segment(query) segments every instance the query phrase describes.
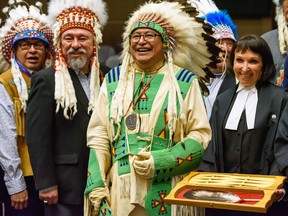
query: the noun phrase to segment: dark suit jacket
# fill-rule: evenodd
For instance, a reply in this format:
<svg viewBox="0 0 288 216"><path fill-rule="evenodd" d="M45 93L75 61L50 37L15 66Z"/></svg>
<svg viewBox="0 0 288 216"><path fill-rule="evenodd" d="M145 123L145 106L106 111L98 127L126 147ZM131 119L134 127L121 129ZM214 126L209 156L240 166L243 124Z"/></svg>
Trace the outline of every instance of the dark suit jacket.
<svg viewBox="0 0 288 216"><path fill-rule="evenodd" d="M222 83L217 94L217 96L219 95L228 89L236 85L236 78L233 76L229 74L226 74Z"/></svg>
<svg viewBox="0 0 288 216"><path fill-rule="evenodd" d="M273 150L273 146L279 120L283 109L288 101L287 95L284 90L272 84L267 84L267 85L258 87L258 103L256 113L255 128L268 127L268 134L261 134L255 133L254 140L260 138L259 136L266 136L266 140L263 146L263 151L258 154L263 154L266 159L259 174L280 174L278 166L275 163ZM203 159L199 167L199 171L224 172L224 167L223 154L225 153L222 145L223 141L222 131L225 117L229 111L229 109L232 104L238 85L234 86L236 87L231 88L219 95L214 104L210 121L212 129L212 139L205 151Z"/></svg>
<svg viewBox="0 0 288 216"><path fill-rule="evenodd" d="M88 104L88 99L80 83L76 74L73 70L69 69L70 74L76 94L78 112L72 120L68 120L64 118L62 109L57 113L55 112L56 108L56 104L54 98L55 81L54 80L54 71L52 67L48 69L35 73L32 78L31 89L28 102L26 125L27 142L36 185L36 189L41 190L58 185L59 201L66 204L83 204L83 193L86 185L89 151L86 145L86 133L88 124L90 117L87 112Z"/></svg>

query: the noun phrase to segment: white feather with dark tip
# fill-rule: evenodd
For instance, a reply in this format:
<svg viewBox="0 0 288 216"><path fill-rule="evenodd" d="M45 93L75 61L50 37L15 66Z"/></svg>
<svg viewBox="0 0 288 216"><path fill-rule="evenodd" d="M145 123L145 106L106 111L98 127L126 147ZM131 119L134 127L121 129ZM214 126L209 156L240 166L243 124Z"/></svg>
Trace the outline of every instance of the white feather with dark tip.
<svg viewBox="0 0 288 216"><path fill-rule="evenodd" d="M188 0L188 1L192 6L196 7L199 12L199 16L203 16L207 13L214 12L219 10L215 4L212 0Z"/></svg>
<svg viewBox="0 0 288 216"><path fill-rule="evenodd" d="M280 0L273 0L273 3L277 6L281 6L281 2L283 2L283 0L282 1Z"/></svg>

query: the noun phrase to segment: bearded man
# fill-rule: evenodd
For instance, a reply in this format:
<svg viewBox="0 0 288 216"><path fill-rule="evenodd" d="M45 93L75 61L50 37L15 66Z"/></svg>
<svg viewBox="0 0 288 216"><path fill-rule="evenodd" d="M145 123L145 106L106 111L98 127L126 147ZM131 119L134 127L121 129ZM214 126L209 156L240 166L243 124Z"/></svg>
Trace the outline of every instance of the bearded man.
<svg viewBox="0 0 288 216"><path fill-rule="evenodd" d="M87 0L83 1L73 0L66 1L62 0L51 0L49 3L48 14L51 20L55 22L54 29L55 62L54 67L41 71L32 79L27 111L27 140L33 172L40 199L45 203L45 215L62 215L79 216L83 215L83 195L86 184L89 150L86 145L86 133L89 120L97 98L103 74L98 61L98 46L102 41L102 34L100 28L107 22L106 5L102 0Z"/></svg>

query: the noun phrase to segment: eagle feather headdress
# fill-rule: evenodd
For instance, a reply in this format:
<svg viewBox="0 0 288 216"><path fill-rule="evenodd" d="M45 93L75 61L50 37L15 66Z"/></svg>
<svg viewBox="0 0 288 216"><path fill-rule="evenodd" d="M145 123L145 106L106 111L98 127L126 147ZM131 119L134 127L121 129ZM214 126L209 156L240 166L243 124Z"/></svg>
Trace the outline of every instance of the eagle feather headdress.
<svg viewBox="0 0 288 216"><path fill-rule="evenodd" d="M202 79L208 80L213 74L209 71L208 66L215 65L216 59L220 50L215 44L216 40L211 35L213 32L212 27L208 24L203 19L195 17L198 13L196 9L190 6L186 9L185 5L177 2L170 2L164 1L157 3L149 2L139 7L131 16L127 22L123 35L123 52L121 56L122 62L119 84L112 99L110 111L111 115L112 125L119 125L124 115L123 104L126 88L129 68L133 63L133 59L129 51L130 47L130 35L133 30L139 27L151 27L150 24L154 26L154 30L158 31L161 35L163 42L166 61L168 65L169 75L171 86L168 93L168 125L170 132L170 142L175 128L175 121L178 117L177 109L175 101L179 98L180 110L179 116L183 123L186 124L186 120L184 115L185 111L183 104L183 99L175 75L176 71L173 70L173 64L191 71L193 73ZM114 138L118 137L119 130Z"/></svg>
<svg viewBox="0 0 288 216"><path fill-rule="evenodd" d="M176 2L164 2L166 1L158 3L147 3L139 8L138 10L133 13L126 25L125 31L123 35L123 45L124 49L123 54L128 53L127 52L129 48L129 37L131 29L136 22L142 19L147 19L156 23L163 27L166 31L168 39L168 50L171 52L174 64L189 70L201 77L208 79L210 75L210 73L206 66L214 63L215 57L219 51L215 45L215 41L211 35L212 31L210 26L205 23L204 20L191 16L184 11L184 6Z"/></svg>
<svg viewBox="0 0 288 216"><path fill-rule="evenodd" d="M82 28L94 33L94 39L93 56L91 62L91 67L90 72L91 76L90 83L90 90L88 112L93 110L97 99L100 87L99 69L100 67L98 59L98 46L102 41L102 35L101 30L106 23L108 18L106 7L106 3L101 0L50 0L48 7L48 13L50 18L55 24L53 25L54 35L54 45L56 50L55 65L55 98L57 107L56 108L56 113L62 108L65 119L71 119L77 114L77 101L73 84L68 70L68 66L62 54L60 39L61 34L65 31L72 28Z"/></svg>

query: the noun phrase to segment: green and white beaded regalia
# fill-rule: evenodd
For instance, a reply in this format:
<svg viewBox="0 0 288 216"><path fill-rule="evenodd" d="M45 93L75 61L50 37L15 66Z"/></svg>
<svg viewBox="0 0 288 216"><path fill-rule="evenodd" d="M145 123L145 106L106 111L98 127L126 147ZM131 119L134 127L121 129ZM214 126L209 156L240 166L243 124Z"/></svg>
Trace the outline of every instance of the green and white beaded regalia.
<svg viewBox="0 0 288 216"><path fill-rule="evenodd" d="M89 146L95 149L96 154L101 172L108 174L109 178L90 178L86 191L88 193L96 187L106 187L112 180L112 186L110 189L110 195L112 212L118 211L116 215L125 215L130 212L134 207L133 202L144 206L149 215L171 215L171 207L163 202L163 198L167 195L175 184L172 184L172 180L176 183L181 179L181 175L189 172L196 168L200 162L206 145L210 138L210 129L208 120L205 116L205 109L200 89L197 78L194 74L184 69L174 65L175 74L183 99L183 105L187 107L185 115L187 119L187 123L184 126L179 119L174 123L176 124L172 143L169 142L168 111L167 113L168 103L169 82L168 64L165 63L160 69L148 86L146 91L139 101L135 110L133 110L137 117L137 127L133 130L127 129L124 118L121 122L119 136L114 140L113 131L117 131L117 127L111 129L109 120L111 101L119 82L119 78L121 67L116 67L107 74L99 98L102 104L98 110L93 113L93 117L89 125L89 130L88 137L92 138L91 134L99 134L100 130L103 136L99 137L93 137L93 140L88 140L88 143L95 143L95 146ZM137 155L143 149L147 150L153 155L155 167L154 175L152 179L142 179L137 176L130 165L133 155ZM137 89L132 86L140 86L143 79L143 87L151 78L152 74L144 74L139 71L134 72L133 67L128 74L127 87L126 93L124 97L124 110L128 111L133 95L137 95ZM179 113L179 102L177 98L177 109ZM184 139L181 143L181 137L182 129Z"/></svg>
<svg viewBox="0 0 288 216"><path fill-rule="evenodd" d="M88 128L87 136L88 145L91 149L88 171L88 179L85 193L86 207L85 215L150 215L184 215L195 215L193 207L173 206L164 203L164 198L183 177L196 168L199 164L205 149L211 137L211 132L203 101L202 91L199 84L199 77L205 78L207 66L217 54L209 52L212 50L217 51L214 44L215 40L205 31L204 22L191 16L183 11L181 5L177 3L164 2L160 3L147 3L134 13L127 23L123 36L124 42L124 48L122 58L122 65L114 68L106 75L100 91L97 106L93 112ZM129 50L129 36L136 28L149 28L159 32L164 46L165 58L154 65L149 71L143 70L134 62ZM135 171L134 160L140 155L146 158L151 164L150 171L142 175Z"/></svg>

